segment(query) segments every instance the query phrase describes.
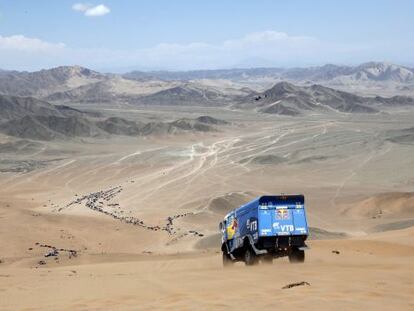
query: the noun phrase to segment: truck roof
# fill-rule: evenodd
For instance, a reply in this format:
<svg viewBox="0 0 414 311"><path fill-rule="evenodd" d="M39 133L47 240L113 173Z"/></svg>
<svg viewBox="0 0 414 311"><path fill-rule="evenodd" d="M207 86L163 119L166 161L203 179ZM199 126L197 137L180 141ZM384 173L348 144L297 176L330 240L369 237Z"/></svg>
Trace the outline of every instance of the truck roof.
<svg viewBox="0 0 414 311"><path fill-rule="evenodd" d="M261 204L265 203L267 204L271 203L275 205L282 204L293 204L291 205L299 204L303 205L304 203L304 195L300 194L292 195L287 195L283 194L281 195L266 195L258 197L251 201L229 212L225 217L226 219L231 213L236 212L240 212L246 209L258 208Z"/></svg>

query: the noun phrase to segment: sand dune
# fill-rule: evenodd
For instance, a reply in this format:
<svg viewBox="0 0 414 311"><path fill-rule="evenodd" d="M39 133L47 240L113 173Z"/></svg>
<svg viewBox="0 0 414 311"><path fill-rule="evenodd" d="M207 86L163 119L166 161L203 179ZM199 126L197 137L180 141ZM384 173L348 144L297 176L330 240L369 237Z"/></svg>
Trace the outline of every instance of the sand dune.
<svg viewBox="0 0 414 311"><path fill-rule="evenodd" d="M356 217L369 217L373 218L377 217L400 216L414 217L414 192L392 192L390 193L383 193L369 198L362 201L347 209L346 209L345 213L351 216Z"/></svg>
<svg viewBox="0 0 414 311"><path fill-rule="evenodd" d="M239 308L285 308L297 310L311 306L323 310L341 309L346 310L374 309L381 310L409 310L414 307L412 286L413 282L412 274L406 272L413 269L412 257L414 253L414 249L379 240L373 241L356 240L346 241L311 242L312 249L308 253L308 262L302 265L292 265L284 260L276 260L272 266L265 265L249 268L240 265L228 270L221 267L219 255L212 253L202 253L194 255L177 255L171 256L145 255L125 257L115 254L111 257L93 258L83 264L79 264L47 266L34 269L12 267L0 268L2 272L0 288L3 309L20 309L29 306L34 309L51 310L95 309L100 310L116 309L121 310L169 310L173 309L190 310L232 309L236 303ZM302 286L289 289L283 289L286 285L303 281L308 282L310 286ZM339 254L332 253L332 250L338 250ZM394 264L398 258L398 265Z"/></svg>

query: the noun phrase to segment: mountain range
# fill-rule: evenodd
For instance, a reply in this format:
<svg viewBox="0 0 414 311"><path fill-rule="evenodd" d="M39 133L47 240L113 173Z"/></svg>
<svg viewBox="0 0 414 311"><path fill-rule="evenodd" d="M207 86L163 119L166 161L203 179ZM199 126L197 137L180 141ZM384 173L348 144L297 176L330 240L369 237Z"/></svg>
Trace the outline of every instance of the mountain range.
<svg viewBox="0 0 414 311"><path fill-rule="evenodd" d="M285 69L273 68L232 69L179 72L133 72L122 75L104 74L85 68L77 66L65 66L34 72L0 71L0 94L16 96L29 96L55 103L120 103L154 105L184 105L217 106L226 105L236 102L261 88L268 88L273 84L282 81L287 81L300 85L308 86L316 83L322 85L340 89L344 91L356 90L373 88L370 95L377 91L377 83L397 85L402 94L410 95L414 93L414 70L407 67L392 64L371 62L354 67L347 66L327 65L319 67Z"/></svg>
<svg viewBox="0 0 414 311"><path fill-rule="evenodd" d="M76 100L81 96L85 96L90 101L99 101L103 99L96 95L104 92L105 98L124 95L131 96L140 96L158 92L178 86L188 88L188 90L176 89L176 94L199 88L195 80L216 80L221 79L236 82L245 82L268 79L269 81L284 80L299 83L330 83L339 84L356 82L361 83L398 83L402 85L411 87L414 82L414 69L403 66L382 62L370 62L355 66L326 65L318 67L283 69L285 68L262 68L207 70L173 72L161 71L145 72L135 71L121 75L105 74L78 66L63 66L34 72L0 71L0 94L22 96L30 96L52 100ZM220 95L206 93L203 97L216 97Z"/></svg>
<svg viewBox="0 0 414 311"><path fill-rule="evenodd" d="M414 86L414 72L411 68L390 64L372 62L353 67L330 65L320 67L289 69L267 68L218 70L185 72L160 72L144 73L134 72L124 75L104 74L78 66L65 66L34 72L0 71L0 132L6 135L29 139L49 140L57 138L102 136L111 135L144 135L215 131L217 126L223 125L223 121L206 116L199 119L182 119L165 122L157 121L144 123L71 108L71 104L78 103L143 105L150 106L177 106L230 107L234 109L247 109L262 113L292 116L327 113L374 113L394 107L414 106L414 98L407 96L367 96L331 87L329 83L336 83L343 80L345 85L352 85L351 81L359 81L358 85L368 86L375 82L393 84L409 89ZM256 79L263 79L261 83L251 82ZM316 83L310 81L321 81Z"/></svg>
<svg viewBox="0 0 414 311"><path fill-rule="evenodd" d="M241 80L269 77L281 79L298 81L309 80L314 82L323 81L329 81L335 79L346 79L358 81L369 81L382 82L391 81L403 83L407 83L414 82L414 69L399 65L383 62L370 62L355 66L344 66L329 64L323 66L304 68L258 68L236 69L205 70L185 71L180 72L158 71L147 72L135 71L124 74L123 77L130 79L145 79L182 80L205 79L220 79Z"/></svg>

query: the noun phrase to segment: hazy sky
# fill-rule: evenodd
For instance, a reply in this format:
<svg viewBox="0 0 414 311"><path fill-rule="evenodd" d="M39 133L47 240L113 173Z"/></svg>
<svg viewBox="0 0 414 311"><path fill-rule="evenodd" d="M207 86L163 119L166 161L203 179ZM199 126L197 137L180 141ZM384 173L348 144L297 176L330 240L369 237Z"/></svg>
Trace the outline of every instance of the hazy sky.
<svg viewBox="0 0 414 311"><path fill-rule="evenodd" d="M274 1L256 0L210 0L206 1L164 0L130 0L69 1L65 0L2 0L0 4L0 69L33 70L61 65L77 64L96 69L112 70L145 69L199 69L265 66L282 66L286 67L316 65L328 63L355 64L372 60L382 60L410 65L414 65L414 1L392 0L325 1L307 0Z"/></svg>

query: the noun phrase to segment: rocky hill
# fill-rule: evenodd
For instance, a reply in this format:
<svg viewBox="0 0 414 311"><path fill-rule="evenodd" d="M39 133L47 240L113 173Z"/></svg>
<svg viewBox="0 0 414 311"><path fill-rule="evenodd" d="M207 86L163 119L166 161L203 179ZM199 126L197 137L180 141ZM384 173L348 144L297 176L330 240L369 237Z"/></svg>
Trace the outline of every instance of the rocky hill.
<svg viewBox="0 0 414 311"><path fill-rule="evenodd" d="M231 97L212 89L195 87L194 85L188 84L183 84L185 85L178 86L160 91L152 94L136 98L135 103L147 105L167 105L208 106L218 106L223 105L229 101Z"/></svg>
<svg viewBox="0 0 414 311"><path fill-rule="evenodd" d="M352 79L359 80L387 81L402 82L414 82L414 70L410 68L402 66L389 63L381 62L369 62L356 67L350 75Z"/></svg>
<svg viewBox="0 0 414 311"><path fill-rule="evenodd" d="M93 127L90 122L88 113L63 105L53 105L47 102L30 97L24 97L0 95L0 132L7 135L16 137L43 140L49 140L55 138L62 137L90 136L94 134Z"/></svg>
<svg viewBox="0 0 414 311"><path fill-rule="evenodd" d="M63 117L72 116L80 116L84 114L82 111L62 105L53 105L47 102L30 97L22 97L14 96L0 95L0 120L7 120L19 118L23 116L35 116L33 115L46 116Z"/></svg>
<svg viewBox="0 0 414 311"><path fill-rule="evenodd" d="M62 105L55 105L29 97L21 97L0 95L0 132L6 135L27 139L40 140L65 139L77 137L89 137L115 135L140 136L151 135L160 135L182 133L210 132L217 131L216 126L228 124L227 122L207 116L202 116L195 119L181 119L169 122L150 122L148 123L138 122L117 117L110 117L106 118L85 112Z"/></svg>
<svg viewBox="0 0 414 311"><path fill-rule="evenodd" d="M413 105L414 101L412 97L397 96L389 98L379 97L364 97L315 84L308 87L301 87L285 82L279 82L271 88L261 93L254 93L242 100L239 105L243 107L254 107L260 112L294 116L310 112L314 112L321 113L325 112L348 113L377 113L382 106L399 105Z"/></svg>
<svg viewBox="0 0 414 311"><path fill-rule="evenodd" d="M105 75L99 73L79 66L63 66L50 69L33 72L4 71L0 73L0 94L4 94L20 96L25 96L44 97L54 92L67 90L95 82L107 79Z"/></svg>
<svg viewBox="0 0 414 311"><path fill-rule="evenodd" d="M96 82L84 85L71 89L52 93L43 98L46 100L53 102L65 102L88 103L107 103L115 101L120 100L120 96L118 96L112 92L105 81Z"/></svg>
<svg viewBox="0 0 414 311"><path fill-rule="evenodd" d="M285 70L282 68L254 68L242 69L236 68L234 69L201 70L185 71L154 71L148 72L138 71L134 71L123 74L123 77L127 79L137 80L150 79L159 79L169 81L179 80L184 81L204 79L218 79L235 80L244 79L249 77L270 76L278 76Z"/></svg>
<svg viewBox="0 0 414 311"><path fill-rule="evenodd" d="M89 119L78 117L38 116L28 115L21 118L10 120L0 124L0 132L7 135L22 138L38 140L51 140L57 138L84 137L97 136L100 132L95 131L93 125Z"/></svg>
<svg viewBox="0 0 414 311"><path fill-rule="evenodd" d="M387 132L388 140L394 142L394 143L405 144L414 145L414 127L409 127L411 128L406 128L398 130L392 130Z"/></svg>

